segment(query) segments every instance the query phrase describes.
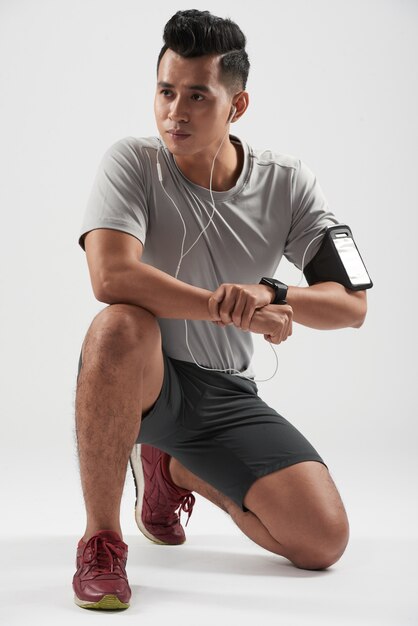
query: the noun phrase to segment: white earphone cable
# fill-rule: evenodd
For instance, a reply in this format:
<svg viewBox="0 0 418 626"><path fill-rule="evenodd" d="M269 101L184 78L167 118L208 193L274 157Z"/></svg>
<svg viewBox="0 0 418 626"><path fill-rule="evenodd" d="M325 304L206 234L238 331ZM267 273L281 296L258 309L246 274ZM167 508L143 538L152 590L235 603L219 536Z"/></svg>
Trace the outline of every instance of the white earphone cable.
<svg viewBox="0 0 418 626"><path fill-rule="evenodd" d="M207 224L190 248L183 254L184 244L186 236L186 228L184 220L176 204L173 199L168 193L163 185L161 167L159 161L159 153L161 146L157 150L157 170L160 183L164 191L174 205L179 215L183 225L184 232L180 256L175 274L175 278L177 278L183 258L187 255L194 246L210 224L216 211L218 212L215 206L212 190L212 178L215 160L228 132L229 128L227 128L226 132L213 160L212 165L210 179L210 187L209 189L212 200L213 212ZM218 371L245 378L254 382L266 382L275 376L278 368L278 359L276 351L273 344L269 343L275 355L276 361L276 367L274 373L268 379L257 379L245 376L238 370L229 367L229 370L213 368L209 368L202 366L197 362L192 353L188 341L188 333L187 320L184 318L186 335L186 344L191 355L196 365L201 368L210 371ZM323 232L311 240L305 250L302 260L301 277L297 286L299 286L304 277L303 272L305 256L309 247L315 240L323 235ZM235 375L231 372L237 372ZM161 144L162 140L160 136Z"/></svg>

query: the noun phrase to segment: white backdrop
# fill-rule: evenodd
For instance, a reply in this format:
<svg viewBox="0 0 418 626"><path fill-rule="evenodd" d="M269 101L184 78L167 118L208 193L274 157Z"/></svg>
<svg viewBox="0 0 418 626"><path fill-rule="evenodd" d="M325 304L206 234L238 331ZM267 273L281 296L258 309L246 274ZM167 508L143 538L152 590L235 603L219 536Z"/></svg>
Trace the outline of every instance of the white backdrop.
<svg viewBox="0 0 418 626"><path fill-rule="evenodd" d="M247 86L251 103L244 117L230 129L253 146L300 156L316 174L330 205L340 222L349 224L375 285L368 293L368 315L362 328L320 331L294 324L293 336L277 349L280 369L272 380L259 384L259 394L302 431L324 457L345 502L353 535L412 537L416 532L417 502L416 289L415 285L417 212L417 113L418 3L411 0L307 0L251 2L230 0L205 2L195 0L193 7L235 20L247 36L251 68ZM75 444L74 405L78 359L83 338L94 315L106 305L94 299L85 256L77 241L87 199L101 155L113 141L128 135L143 136L158 134L153 114L156 64L164 24L178 10L192 7L165 0L150 5L135 0L0 1L0 163L2 175L0 194L2 232L0 286L1 406L2 536L45 533L81 536L86 526ZM236 532L231 519L201 498L188 527L189 532ZM256 378L267 378L274 372L275 358L268 343L254 334ZM122 508L122 530L128 534L137 532L133 515L134 489L132 477L127 475ZM285 282L297 284L300 276L295 267L283 260L276 275Z"/></svg>

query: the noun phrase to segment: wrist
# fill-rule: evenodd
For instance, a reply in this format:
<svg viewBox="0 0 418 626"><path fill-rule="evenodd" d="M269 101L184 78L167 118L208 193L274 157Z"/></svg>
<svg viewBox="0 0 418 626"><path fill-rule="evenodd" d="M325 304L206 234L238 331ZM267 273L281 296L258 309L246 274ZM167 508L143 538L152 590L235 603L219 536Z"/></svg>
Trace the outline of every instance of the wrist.
<svg viewBox="0 0 418 626"><path fill-rule="evenodd" d="M302 289L306 289L306 287L302 287L288 286L288 289L286 299L288 303L288 304L292 305L292 301L294 304L298 297Z"/></svg>

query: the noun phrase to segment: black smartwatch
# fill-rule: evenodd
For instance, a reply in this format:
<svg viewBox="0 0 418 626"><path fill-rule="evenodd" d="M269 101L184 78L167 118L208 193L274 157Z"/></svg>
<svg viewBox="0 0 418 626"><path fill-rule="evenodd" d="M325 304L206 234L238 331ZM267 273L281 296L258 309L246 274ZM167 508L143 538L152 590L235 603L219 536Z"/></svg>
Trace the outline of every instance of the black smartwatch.
<svg viewBox="0 0 418 626"><path fill-rule="evenodd" d="M259 284L264 284L271 287L275 290L275 297L272 304L287 304L286 298L287 294L288 286L280 281L274 278L262 277Z"/></svg>

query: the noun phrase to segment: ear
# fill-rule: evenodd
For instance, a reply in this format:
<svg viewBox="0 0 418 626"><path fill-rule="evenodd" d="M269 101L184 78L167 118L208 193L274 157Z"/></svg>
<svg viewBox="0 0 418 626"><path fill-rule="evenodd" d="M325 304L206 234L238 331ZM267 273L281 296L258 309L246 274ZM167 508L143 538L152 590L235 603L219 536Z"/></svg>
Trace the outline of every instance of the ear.
<svg viewBox="0 0 418 626"><path fill-rule="evenodd" d="M242 91L234 97L234 102L232 106L235 111L230 120L235 117L234 121L237 121L244 113L248 107L249 103L249 95L247 91Z"/></svg>

